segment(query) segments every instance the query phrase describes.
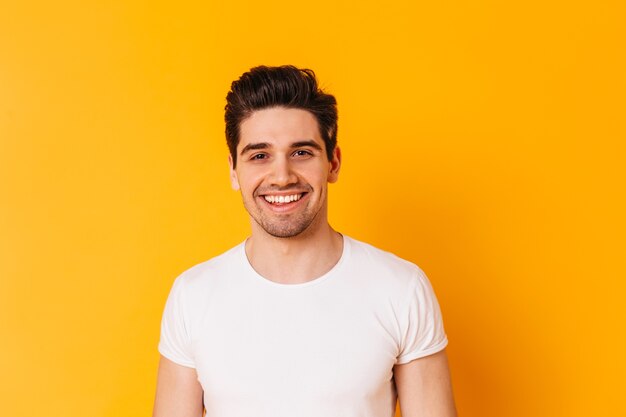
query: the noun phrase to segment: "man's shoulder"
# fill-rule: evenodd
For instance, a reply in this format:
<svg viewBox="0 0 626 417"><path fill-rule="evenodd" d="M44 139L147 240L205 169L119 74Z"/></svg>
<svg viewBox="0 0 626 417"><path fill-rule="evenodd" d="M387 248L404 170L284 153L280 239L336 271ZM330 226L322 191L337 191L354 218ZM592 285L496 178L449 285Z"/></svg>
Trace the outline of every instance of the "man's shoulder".
<svg viewBox="0 0 626 417"><path fill-rule="evenodd" d="M370 275L390 277L389 279L402 280L402 281L413 280L417 277L425 277L424 272L414 263L408 260L402 258L391 252L362 241L353 238L347 237L351 247L351 254L360 270L368 271Z"/></svg>
<svg viewBox="0 0 626 417"><path fill-rule="evenodd" d="M218 279L226 275L236 266L241 263L240 259L243 249L243 242L224 252L203 262L197 264L189 268L183 272L177 277L176 281L179 281L181 285L190 286L202 285Z"/></svg>

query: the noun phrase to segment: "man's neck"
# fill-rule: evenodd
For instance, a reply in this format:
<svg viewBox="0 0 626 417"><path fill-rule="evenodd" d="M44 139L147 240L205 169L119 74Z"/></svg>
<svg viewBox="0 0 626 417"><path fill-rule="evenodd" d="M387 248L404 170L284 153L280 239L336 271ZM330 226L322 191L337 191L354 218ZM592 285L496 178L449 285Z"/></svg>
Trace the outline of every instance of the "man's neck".
<svg viewBox="0 0 626 417"><path fill-rule="evenodd" d="M314 233L304 233L295 237L287 238L277 238L263 232L253 230L253 235L246 242L246 254L253 268L266 279L283 284L297 284L313 280L325 274L339 261L343 252L343 237L327 224L319 229Z"/></svg>

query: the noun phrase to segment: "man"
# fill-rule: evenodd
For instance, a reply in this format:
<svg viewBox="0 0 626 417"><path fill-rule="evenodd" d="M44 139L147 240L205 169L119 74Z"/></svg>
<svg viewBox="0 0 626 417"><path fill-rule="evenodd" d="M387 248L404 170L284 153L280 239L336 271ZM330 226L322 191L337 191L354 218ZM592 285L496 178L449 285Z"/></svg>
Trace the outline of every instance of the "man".
<svg viewBox="0 0 626 417"><path fill-rule="evenodd" d="M456 416L445 350L447 342L438 305L428 280L418 267L393 255L335 232L327 221L327 186L338 179L342 152L336 145L337 115L335 98L319 89L313 71L284 67L254 67L231 85L226 108L226 128L232 188L241 192L243 203L251 219L252 235L243 243L221 255L188 270L176 279L165 307L159 349L161 354L154 417L200 417L205 409L207 417L393 417L397 397L404 417L431 416L445 417Z"/></svg>

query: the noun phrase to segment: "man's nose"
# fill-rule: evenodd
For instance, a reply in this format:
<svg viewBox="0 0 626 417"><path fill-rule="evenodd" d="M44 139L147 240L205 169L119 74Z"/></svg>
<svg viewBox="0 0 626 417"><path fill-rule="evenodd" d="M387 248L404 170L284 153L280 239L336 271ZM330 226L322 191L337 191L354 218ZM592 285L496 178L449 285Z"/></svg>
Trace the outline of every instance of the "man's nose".
<svg viewBox="0 0 626 417"><path fill-rule="evenodd" d="M270 179L271 184L275 186L281 187L296 183L297 181L297 177L292 169L292 165L288 159L276 158L272 165L272 169Z"/></svg>

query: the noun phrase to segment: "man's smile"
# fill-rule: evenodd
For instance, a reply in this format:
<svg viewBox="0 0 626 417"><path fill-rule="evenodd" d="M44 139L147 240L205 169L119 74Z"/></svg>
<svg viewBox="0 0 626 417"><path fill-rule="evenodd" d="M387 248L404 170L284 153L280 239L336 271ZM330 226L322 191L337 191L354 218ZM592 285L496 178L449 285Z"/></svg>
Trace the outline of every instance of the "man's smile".
<svg viewBox="0 0 626 417"><path fill-rule="evenodd" d="M305 193L296 193L298 194L284 195L264 195L263 198L268 202L272 204L281 204L290 203L290 202L299 200L303 195Z"/></svg>
<svg viewBox="0 0 626 417"><path fill-rule="evenodd" d="M290 191L288 194L284 193L271 193L259 195L260 200L262 200L261 204L266 205L272 212L279 213L286 213L295 210L301 206L306 204L305 201L308 200L309 192L296 192Z"/></svg>

